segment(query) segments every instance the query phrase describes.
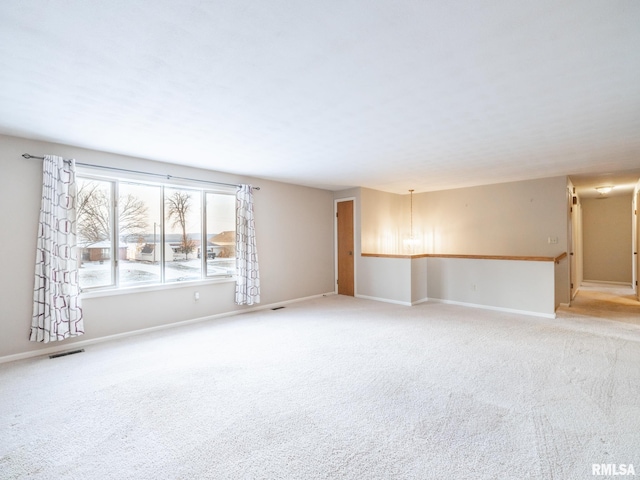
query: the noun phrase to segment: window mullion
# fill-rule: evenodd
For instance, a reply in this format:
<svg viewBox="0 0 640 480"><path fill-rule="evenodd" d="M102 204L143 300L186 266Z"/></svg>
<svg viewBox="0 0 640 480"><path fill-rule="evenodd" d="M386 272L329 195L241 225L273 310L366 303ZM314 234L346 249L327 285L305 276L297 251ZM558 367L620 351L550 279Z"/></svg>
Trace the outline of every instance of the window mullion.
<svg viewBox="0 0 640 480"><path fill-rule="evenodd" d="M160 232L160 263L161 261L160 270L161 284L165 284L166 280L165 273L165 222L166 224L165 215L165 186L161 184L160 189Z"/></svg>
<svg viewBox="0 0 640 480"><path fill-rule="evenodd" d="M200 249L201 255L201 279L207 278L208 247L207 238L207 229L206 220L207 218L206 203L207 192L202 190L201 197L201 245Z"/></svg>
<svg viewBox="0 0 640 480"><path fill-rule="evenodd" d="M119 288L119 262L120 258L119 223L119 190L117 181L113 181L111 184L112 195L111 210L111 220L112 242L112 252L111 267L113 282L112 282L115 288Z"/></svg>

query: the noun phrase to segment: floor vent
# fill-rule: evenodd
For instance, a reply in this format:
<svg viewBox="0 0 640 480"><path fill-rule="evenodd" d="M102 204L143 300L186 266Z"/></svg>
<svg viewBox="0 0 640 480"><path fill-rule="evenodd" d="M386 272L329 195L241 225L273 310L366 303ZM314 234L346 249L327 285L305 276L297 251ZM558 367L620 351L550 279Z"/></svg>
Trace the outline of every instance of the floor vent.
<svg viewBox="0 0 640 480"><path fill-rule="evenodd" d="M49 356L50 359L52 359L69 355L80 353L86 351L83 349L77 349L79 350L75 350L54 354Z"/></svg>
<svg viewBox="0 0 640 480"><path fill-rule="evenodd" d="M272 308L272 310L275 310L273 311L283 309L286 307L282 306L280 306L278 307Z"/></svg>

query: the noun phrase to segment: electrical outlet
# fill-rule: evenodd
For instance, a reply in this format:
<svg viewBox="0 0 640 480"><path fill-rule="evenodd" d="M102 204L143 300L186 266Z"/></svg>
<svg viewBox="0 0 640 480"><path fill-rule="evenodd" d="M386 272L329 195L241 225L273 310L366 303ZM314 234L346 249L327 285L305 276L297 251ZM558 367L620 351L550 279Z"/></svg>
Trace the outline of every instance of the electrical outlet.
<svg viewBox="0 0 640 480"><path fill-rule="evenodd" d="M197 301L200 299L200 295L199 292L195 292L194 295L194 300Z"/></svg>
<svg viewBox="0 0 640 480"><path fill-rule="evenodd" d="M558 242L558 237L556 236L549 236L548 239L548 243L551 244L557 244Z"/></svg>

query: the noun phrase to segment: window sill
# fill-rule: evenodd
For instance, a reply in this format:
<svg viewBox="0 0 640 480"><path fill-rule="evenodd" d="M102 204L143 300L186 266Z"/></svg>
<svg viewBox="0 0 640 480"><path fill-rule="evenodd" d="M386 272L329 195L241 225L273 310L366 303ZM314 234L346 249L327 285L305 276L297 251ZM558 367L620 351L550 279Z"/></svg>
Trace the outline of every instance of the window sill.
<svg viewBox="0 0 640 480"><path fill-rule="evenodd" d="M229 276L231 277L215 278L169 283L158 285L145 285L126 287L108 289L92 290L88 290L81 293L81 298L86 299L120 295L124 295L180 288L191 287L196 287L204 285L227 283L236 283L236 276Z"/></svg>

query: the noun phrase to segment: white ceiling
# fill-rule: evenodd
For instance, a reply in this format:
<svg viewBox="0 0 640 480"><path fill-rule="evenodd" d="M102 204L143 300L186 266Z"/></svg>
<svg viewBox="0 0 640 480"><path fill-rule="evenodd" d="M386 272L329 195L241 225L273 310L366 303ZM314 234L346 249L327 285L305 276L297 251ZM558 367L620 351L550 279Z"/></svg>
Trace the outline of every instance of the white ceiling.
<svg viewBox="0 0 640 480"><path fill-rule="evenodd" d="M2 0L0 10L0 133L63 143L100 150L332 189L362 186L398 193L415 192L570 174L578 186L593 181L590 175L632 170L630 176L640 177L640 2L636 0L473 0L456 2L419 0L327 0L319 2L282 0L118 0L100 1Z"/></svg>

